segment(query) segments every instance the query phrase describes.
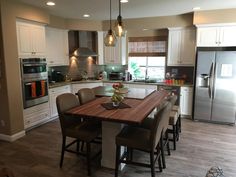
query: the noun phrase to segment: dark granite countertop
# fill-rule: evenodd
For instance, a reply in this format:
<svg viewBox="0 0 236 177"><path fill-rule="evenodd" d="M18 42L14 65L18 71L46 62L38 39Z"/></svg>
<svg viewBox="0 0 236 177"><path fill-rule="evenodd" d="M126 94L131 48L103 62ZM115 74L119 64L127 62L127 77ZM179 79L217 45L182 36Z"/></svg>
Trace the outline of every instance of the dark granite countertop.
<svg viewBox="0 0 236 177"><path fill-rule="evenodd" d="M79 81L67 81L63 82L49 83L49 88L53 88L67 85L74 84L91 83L99 83L103 82L104 83L108 83L121 82L125 84L133 84L150 85L157 85L158 87L158 85L162 86L160 85L167 86L171 86L188 87L193 87L193 84L189 83L181 84L167 84L163 82L158 82L152 83L142 82L128 81L114 80L116 81L112 80L83 80Z"/></svg>

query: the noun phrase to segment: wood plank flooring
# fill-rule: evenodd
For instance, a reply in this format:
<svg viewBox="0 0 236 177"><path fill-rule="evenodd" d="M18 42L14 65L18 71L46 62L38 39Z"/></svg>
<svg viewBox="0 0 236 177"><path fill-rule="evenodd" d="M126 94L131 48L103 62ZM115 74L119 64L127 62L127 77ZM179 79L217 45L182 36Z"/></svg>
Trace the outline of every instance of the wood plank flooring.
<svg viewBox="0 0 236 177"><path fill-rule="evenodd" d="M183 119L182 124L182 131L179 142L177 144L177 150L172 152L171 156L166 156L167 168L161 173L157 172L156 177L204 177L208 169L212 166L217 165L223 168L226 177L236 177L236 127L234 126L212 124L192 121L187 119ZM28 132L26 136L12 143L0 141L0 167L8 167L12 169L16 177L80 177L87 176L86 165L86 159L80 156L77 157L75 154L66 153L65 155L63 168L59 169L59 164L61 145L61 137L59 121L57 120L34 129ZM151 177L149 168L143 168L132 166L126 166L124 170L118 175L121 177ZM99 159L93 163L92 172L94 177L114 177L114 172L113 170L100 167ZM149 156L145 154L138 152L135 158L148 162Z"/></svg>

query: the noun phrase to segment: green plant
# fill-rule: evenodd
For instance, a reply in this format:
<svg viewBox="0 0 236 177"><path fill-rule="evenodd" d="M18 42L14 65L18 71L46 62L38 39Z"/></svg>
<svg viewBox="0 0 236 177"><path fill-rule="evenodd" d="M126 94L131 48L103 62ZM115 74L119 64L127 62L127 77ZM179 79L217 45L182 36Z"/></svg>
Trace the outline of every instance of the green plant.
<svg viewBox="0 0 236 177"><path fill-rule="evenodd" d="M138 63L132 62L131 63L131 68L135 78L138 78L139 77L141 73L140 69L137 64Z"/></svg>

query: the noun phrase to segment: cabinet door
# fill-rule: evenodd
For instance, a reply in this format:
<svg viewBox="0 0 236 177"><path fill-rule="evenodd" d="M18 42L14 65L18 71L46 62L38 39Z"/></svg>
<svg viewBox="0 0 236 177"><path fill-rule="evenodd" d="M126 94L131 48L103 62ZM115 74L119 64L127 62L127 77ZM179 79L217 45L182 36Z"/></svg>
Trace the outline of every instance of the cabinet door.
<svg viewBox="0 0 236 177"><path fill-rule="evenodd" d="M50 66L67 65L69 65L69 58L68 51L69 53L68 44L68 34L67 30L63 30L54 28L48 28L50 27L46 28L46 43L47 49L46 47L47 57L47 61Z"/></svg>
<svg viewBox="0 0 236 177"><path fill-rule="evenodd" d="M29 57L32 53L31 35L31 29L29 25L28 24L20 23L22 22L17 22L17 36L18 48L18 52L20 57L23 56L28 55Z"/></svg>
<svg viewBox="0 0 236 177"><path fill-rule="evenodd" d="M18 49L19 57L45 57L45 27L41 25L32 24L24 22L16 22L17 28L17 33Z"/></svg>
<svg viewBox="0 0 236 177"><path fill-rule="evenodd" d="M126 63L126 37L121 37L117 39L117 42L115 47L108 47L104 46L104 60L105 64L118 64L125 65Z"/></svg>
<svg viewBox="0 0 236 177"><path fill-rule="evenodd" d="M222 46L236 46L236 26L226 26L224 27L220 27L220 36L219 45Z"/></svg>
<svg viewBox="0 0 236 177"><path fill-rule="evenodd" d="M196 34L195 29L191 29L193 28L189 29L184 29L182 30L181 39L181 44L180 59L181 57L180 64L183 65L193 66L195 63L195 50L196 38Z"/></svg>
<svg viewBox="0 0 236 177"><path fill-rule="evenodd" d="M49 98L50 106L51 118L54 117L56 117L58 114L57 110L56 101L57 96L58 96L64 93L71 93L71 90L70 85L65 85L67 86L56 87L58 88L53 88L49 90Z"/></svg>
<svg viewBox="0 0 236 177"><path fill-rule="evenodd" d="M218 46L219 39L218 35L220 34L218 34L219 30L218 27L199 27L197 30L197 46L200 47L214 46Z"/></svg>
<svg viewBox="0 0 236 177"><path fill-rule="evenodd" d="M97 38L98 42L98 59L97 64L100 65L104 65L104 34L103 36L104 32L102 31L98 31L97 34L98 40Z"/></svg>
<svg viewBox="0 0 236 177"><path fill-rule="evenodd" d="M181 31L179 30L171 30L169 31L168 42L168 63L167 61L168 66L174 66L179 65L180 61L180 55L181 39Z"/></svg>
<svg viewBox="0 0 236 177"><path fill-rule="evenodd" d="M189 87L181 87L181 92L180 103L181 115L185 115L190 116L192 115L192 109L193 93L193 88Z"/></svg>
<svg viewBox="0 0 236 177"><path fill-rule="evenodd" d="M45 56L45 48L46 44L45 37L45 27L43 26L36 25L32 25L31 30L32 49L34 53L34 55L39 56Z"/></svg>

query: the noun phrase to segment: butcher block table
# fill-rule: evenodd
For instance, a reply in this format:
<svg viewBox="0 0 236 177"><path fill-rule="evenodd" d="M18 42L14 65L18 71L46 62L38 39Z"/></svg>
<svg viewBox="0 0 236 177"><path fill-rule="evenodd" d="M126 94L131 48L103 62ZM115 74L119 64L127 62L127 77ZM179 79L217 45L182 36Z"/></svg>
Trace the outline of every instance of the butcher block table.
<svg viewBox="0 0 236 177"><path fill-rule="evenodd" d="M101 164L105 167L115 169L115 151L116 153L115 139L116 135L120 132L124 125L124 124L135 125L141 124L144 119L152 112L154 108L158 107L164 100L168 94L168 92L163 90L159 91L151 90L153 91L146 91L146 96L141 99L140 97L134 98L125 98L123 102L124 103L129 106L129 108L108 110L103 107L102 104L111 102L111 98L106 95L104 95L92 101L80 106L71 109L66 112L66 114L77 116L89 119L97 119L102 121L102 159ZM135 92L135 90L129 89L129 92ZM142 89L144 93L146 89Z"/></svg>

